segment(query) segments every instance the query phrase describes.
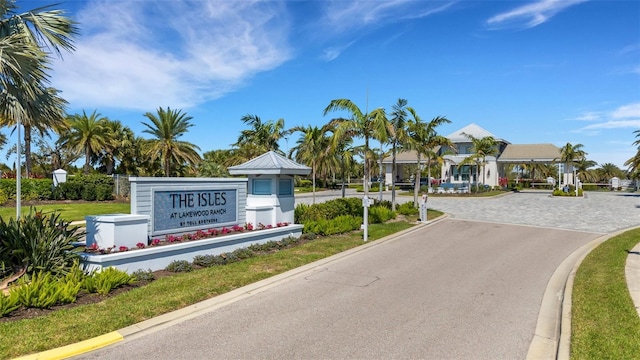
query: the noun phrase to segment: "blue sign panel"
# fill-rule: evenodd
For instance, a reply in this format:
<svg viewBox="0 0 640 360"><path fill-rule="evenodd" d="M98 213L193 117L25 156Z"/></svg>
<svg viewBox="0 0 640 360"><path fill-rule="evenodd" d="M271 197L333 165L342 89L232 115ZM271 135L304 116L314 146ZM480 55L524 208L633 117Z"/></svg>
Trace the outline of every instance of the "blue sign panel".
<svg viewBox="0 0 640 360"><path fill-rule="evenodd" d="M176 232L215 227L221 227L226 225L237 224L238 218L237 203L237 189L218 189L206 190L199 189L195 190L179 190L161 191L157 190L153 192L153 234Z"/></svg>

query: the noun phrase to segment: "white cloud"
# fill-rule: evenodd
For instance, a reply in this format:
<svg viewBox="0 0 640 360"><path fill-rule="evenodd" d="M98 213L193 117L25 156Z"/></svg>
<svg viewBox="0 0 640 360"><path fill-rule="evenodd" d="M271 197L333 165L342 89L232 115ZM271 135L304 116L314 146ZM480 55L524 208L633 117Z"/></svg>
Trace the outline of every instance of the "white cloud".
<svg viewBox="0 0 640 360"><path fill-rule="evenodd" d="M632 120L620 120L618 121L612 120L596 124L589 125L580 129L580 131L585 131L605 129L609 129L632 128L640 128L640 119L636 119Z"/></svg>
<svg viewBox="0 0 640 360"><path fill-rule="evenodd" d="M324 7L324 17L318 22L334 33L341 33L350 30L363 28L367 26L377 26L402 20L421 18L429 16L446 10L453 5L455 1L438 2L424 1L398 0L376 1L351 1L336 0L332 1L323 1Z"/></svg>
<svg viewBox="0 0 640 360"><path fill-rule="evenodd" d="M106 107L152 110L159 106L190 107L219 97L236 89L254 74L275 68L290 58L291 51L287 41L289 23L283 3L272 1L149 1L117 0L113 1L90 1L78 14L82 36L77 40L75 53L65 55L64 61L55 62L52 84L63 91L63 96L75 107L95 108Z"/></svg>
<svg viewBox="0 0 640 360"><path fill-rule="evenodd" d="M580 116L573 119L573 120L586 121L593 121L601 119L602 115L602 113L593 111L589 112L586 112L581 115Z"/></svg>
<svg viewBox="0 0 640 360"><path fill-rule="evenodd" d="M618 108L612 112L611 116L616 119L625 118L640 118L640 102L622 106Z"/></svg>
<svg viewBox="0 0 640 360"><path fill-rule="evenodd" d="M529 28L537 26L547 21L561 11L571 6L584 2L585 0L541 0L536 2L520 6L510 11L496 15L487 20L487 25L494 27L500 27L512 25L519 27Z"/></svg>
<svg viewBox="0 0 640 360"><path fill-rule="evenodd" d="M601 120L600 122L588 125L574 131L574 132L590 134L595 136L599 134L601 130L624 129L636 129L640 128L640 102L638 103L633 103L621 106L609 112L587 112L574 119L577 120L594 121Z"/></svg>

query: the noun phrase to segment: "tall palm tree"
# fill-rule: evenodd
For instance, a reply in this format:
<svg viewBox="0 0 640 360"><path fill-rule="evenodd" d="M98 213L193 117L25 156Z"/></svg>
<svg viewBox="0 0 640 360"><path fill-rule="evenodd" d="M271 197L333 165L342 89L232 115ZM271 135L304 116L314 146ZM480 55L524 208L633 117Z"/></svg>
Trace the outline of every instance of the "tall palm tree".
<svg viewBox="0 0 640 360"><path fill-rule="evenodd" d="M619 168L619 167L612 163L602 163L596 170L596 174L597 172L599 179L597 180L604 182L608 182L611 178L616 177L620 178L624 176L624 171Z"/></svg>
<svg viewBox="0 0 640 360"><path fill-rule="evenodd" d="M635 133L637 140L632 144L638 147L637 153L623 164L628 167L627 171L631 179L636 179L636 189L640 189L640 181L637 180L640 178L640 129L633 132Z"/></svg>
<svg viewBox="0 0 640 360"><path fill-rule="evenodd" d="M385 142L388 135L388 122L384 109L380 108L374 110L368 113L363 113L357 105L348 99L333 99L323 112L324 115L332 111L346 111L351 114L351 119L342 119L339 123L335 130L335 135L334 139L341 139L346 136L351 137L359 137L364 138L364 191L366 197L368 195L369 173L369 168L367 164L367 156L370 147L369 144L372 138Z"/></svg>
<svg viewBox="0 0 640 360"><path fill-rule="evenodd" d="M347 174L351 174L356 164L354 157L356 150L353 146L353 142L352 138L345 136L338 137L334 130L330 143L330 149L329 153L340 172L341 184L341 195L344 199L346 195L346 182Z"/></svg>
<svg viewBox="0 0 640 360"><path fill-rule="evenodd" d="M597 162L583 158L575 162L576 171L580 178L585 182L598 182L598 174L594 171L589 169L597 165Z"/></svg>
<svg viewBox="0 0 640 360"><path fill-rule="evenodd" d="M289 151L289 156L295 155L294 159L299 162L310 166L312 170L312 180L313 202L315 205L316 177L316 173L319 163L325 161L327 153L330 148L330 139L326 133L332 130L329 123L320 128L316 126L308 126L304 127L298 126L290 129L290 133L301 132L301 135L297 141L295 146Z"/></svg>
<svg viewBox="0 0 640 360"><path fill-rule="evenodd" d="M68 121L68 131L62 135L65 145L74 149L83 151L85 156L84 174L88 174L91 168L91 156L103 150L107 141L104 127L106 119L94 110L91 115L87 115L84 109L82 115L76 114L69 116Z"/></svg>
<svg viewBox="0 0 640 360"><path fill-rule="evenodd" d="M408 140L405 144L405 149L416 151L417 157L417 168L415 176L414 193L414 206L418 207L418 194L420 189L421 167L421 160L423 155L427 156L428 172L430 176L431 153L435 155L434 148L438 146L446 146L453 148L454 144L446 137L437 134L436 128L443 124L452 122L443 116L437 116L427 123L423 121L416 111L411 107L406 108L411 116L408 126Z"/></svg>
<svg viewBox="0 0 640 360"><path fill-rule="evenodd" d="M64 108L67 102L59 96L57 90L47 86L49 79L48 72L52 53L60 55L62 50L70 51L74 49L72 38L78 31L75 23L65 16L63 11L51 9L54 5L41 7L22 13L16 13L17 7L14 0L0 1L0 62L2 66L0 73L0 124L10 126L16 125L19 134L19 125L25 125L25 153L27 176L31 170L31 139L32 129L36 129L41 135L53 127L64 125ZM18 148L18 158L21 155Z"/></svg>
<svg viewBox="0 0 640 360"><path fill-rule="evenodd" d="M470 134L462 133L472 142L472 154L469 158L473 159L476 165L476 193L479 188L479 184L478 173L480 170L480 166L482 166L483 180L483 185L486 181L485 175L486 157L489 156L496 156L498 153L497 145L497 141L491 136L486 136L481 138L477 138Z"/></svg>
<svg viewBox="0 0 640 360"><path fill-rule="evenodd" d="M180 110L173 110L168 106L166 110L159 106L156 115L148 112L144 114L152 123L141 122L146 128L143 132L155 136L150 141L150 146L147 154L153 160L160 159L163 167L165 177L169 177L173 168L185 162L194 165L201 160L200 155L196 152L201 148L191 143L178 140L194 125L189 122L192 118Z"/></svg>
<svg viewBox="0 0 640 360"><path fill-rule="evenodd" d="M405 99L398 99L396 103L393 106L391 116L389 120L390 130L389 128L390 136L392 163L392 172L391 176L392 180L392 210L396 211L396 190L395 186L397 169L396 168L396 158L399 147L400 148L408 141L409 137L407 130L408 123L407 114L407 105L408 101Z"/></svg>
<svg viewBox="0 0 640 360"><path fill-rule="evenodd" d="M279 140L285 136L286 132L284 128L284 119L280 119L276 121L269 120L271 121L264 122L256 115L246 114L241 119L243 123L250 126L250 129L241 131L241 133L236 143L231 146L240 147L247 145L257 148L258 156L268 151L272 151L281 152L279 148Z"/></svg>
<svg viewBox="0 0 640 360"><path fill-rule="evenodd" d="M560 160L565 166L565 173L567 174L573 172L573 164L579 161L584 158L587 154L583 149L583 145L581 144L572 145L569 141L566 145L561 148L560 156ZM559 181L559 185L561 185L561 181Z"/></svg>

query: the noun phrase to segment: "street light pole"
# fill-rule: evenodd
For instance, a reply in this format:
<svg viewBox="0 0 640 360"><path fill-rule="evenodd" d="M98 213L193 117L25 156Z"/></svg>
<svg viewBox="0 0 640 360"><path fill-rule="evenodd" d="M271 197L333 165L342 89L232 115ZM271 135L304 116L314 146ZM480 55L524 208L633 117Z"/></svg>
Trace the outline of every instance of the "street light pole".
<svg viewBox="0 0 640 360"><path fill-rule="evenodd" d="M17 155L16 168L17 166L16 175L16 220L19 220L21 213L21 138L20 133L21 135L20 129L21 125L20 118L19 114L16 119L17 140L16 151Z"/></svg>

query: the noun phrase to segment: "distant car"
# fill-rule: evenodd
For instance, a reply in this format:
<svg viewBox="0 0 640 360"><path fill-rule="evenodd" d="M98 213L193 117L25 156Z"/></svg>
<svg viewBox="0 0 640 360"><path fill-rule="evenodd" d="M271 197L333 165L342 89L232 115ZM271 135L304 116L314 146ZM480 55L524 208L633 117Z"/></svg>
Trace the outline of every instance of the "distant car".
<svg viewBox="0 0 640 360"><path fill-rule="evenodd" d="M420 180L420 186L427 186L429 183L429 178L427 177L421 177ZM415 181L412 179L411 181L412 185L415 185Z"/></svg>

